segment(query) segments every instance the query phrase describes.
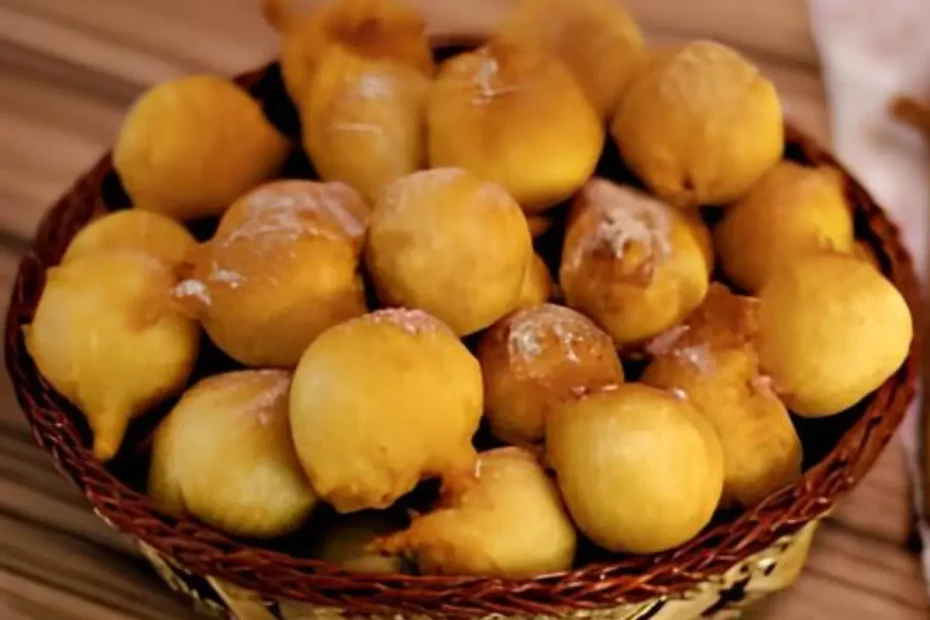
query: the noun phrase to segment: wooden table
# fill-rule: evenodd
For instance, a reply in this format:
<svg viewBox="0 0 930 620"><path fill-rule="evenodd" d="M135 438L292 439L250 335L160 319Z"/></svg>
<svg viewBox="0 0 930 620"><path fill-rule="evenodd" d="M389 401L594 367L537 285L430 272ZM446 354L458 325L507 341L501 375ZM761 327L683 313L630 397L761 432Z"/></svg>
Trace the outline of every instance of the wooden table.
<svg viewBox="0 0 930 620"><path fill-rule="evenodd" d="M232 73L254 66L274 54L275 39L258 17L255 0L0 0L0 285L8 291L17 262L45 207L112 142L120 118L134 97L153 82L196 71ZM108 529L92 515L85 500L51 468L49 458L32 443L5 376L0 383L0 617L4 620L179 620L193 617L185 603L167 591L124 538ZM899 446L893 443L861 486L843 502L820 529L807 568L796 586L753 611L752 618L775 620L919 620L930 611L914 546L906 471ZM742 0L627 0L629 6L655 40L713 37L738 46L755 59L778 84L789 117L822 140L829 140L829 124L818 66L803 0L749 3ZM506 4L501 0L420 0L435 31L480 31L492 24Z"/></svg>

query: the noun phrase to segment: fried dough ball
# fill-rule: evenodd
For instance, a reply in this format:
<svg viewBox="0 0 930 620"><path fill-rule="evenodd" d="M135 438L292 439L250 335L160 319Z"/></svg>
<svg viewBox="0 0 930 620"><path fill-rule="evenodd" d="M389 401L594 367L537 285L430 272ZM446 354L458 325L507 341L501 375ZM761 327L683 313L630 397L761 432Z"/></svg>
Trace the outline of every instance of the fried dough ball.
<svg viewBox="0 0 930 620"><path fill-rule="evenodd" d="M662 390L638 384L623 384L562 405L552 411L547 420L546 450L568 508L576 524L595 543L611 551L639 553L660 552L677 546L696 536L711 519L720 500L723 483L723 453L715 432L708 422L688 403Z"/></svg>
<svg viewBox="0 0 930 620"><path fill-rule="evenodd" d="M262 11L267 21L280 33L282 40L280 59L284 83L293 101L299 106L305 104L311 82L322 57L331 46L338 45L363 58L373 61L392 61L406 64L418 70L425 76L431 76L435 70L424 18L407 2L391 0L327 0L310 11L302 11L295 7L293 0L262 0Z"/></svg>
<svg viewBox="0 0 930 620"><path fill-rule="evenodd" d="M342 513L389 506L418 483L421 478L454 476L473 469L476 456L471 443L482 413L482 383L479 363L448 327L423 311L389 308L332 326L305 351L296 372L290 399L291 421L295 446L304 469L318 495Z"/></svg>
<svg viewBox="0 0 930 620"><path fill-rule="evenodd" d="M45 285L31 325L24 327L25 344L37 367L47 381L85 415L93 433L93 454L100 461L108 461L117 453L129 422L155 405L182 390L194 366L199 351L200 333L197 324L172 303L170 291L176 280L166 262L140 252L113 251L93 253L48 270Z"/></svg>
<svg viewBox="0 0 930 620"><path fill-rule="evenodd" d="M383 555L376 549L378 540L400 530L404 526L383 512L371 510L339 516L319 529L314 528L310 556L332 563L350 572L368 574L396 574L409 572L406 562L401 557Z"/></svg>
<svg viewBox="0 0 930 620"><path fill-rule="evenodd" d="M429 80L413 67L400 63L367 59L339 45L331 45L321 56L308 90L309 94L300 109L302 121L304 146L322 179L346 182L369 199L374 199L383 186L403 175L424 167L426 158L424 139L424 117Z"/></svg>
<svg viewBox="0 0 930 620"><path fill-rule="evenodd" d="M366 250L366 261L380 300L388 305L422 308L445 322L459 335L466 335L483 329L515 308L519 300L526 271L533 258L532 244L525 218L514 200L496 183L482 181L472 173L456 168L444 168L417 172L399 179L386 188L375 207Z"/></svg>
<svg viewBox="0 0 930 620"><path fill-rule="evenodd" d="M734 50L712 41L695 41L675 49L656 53L635 76L610 127L625 162L658 196L680 207L729 203L739 199L781 158L784 144L782 111L774 86L749 62Z"/></svg>
<svg viewBox="0 0 930 620"><path fill-rule="evenodd" d="M812 168L788 161L782 161L763 176L744 198L727 210L723 220L713 231L723 271L731 281L744 290L758 293L778 263L808 250L827 249L847 253L852 251L854 239L852 213L844 195L842 174L834 168L826 166Z"/></svg>
<svg viewBox="0 0 930 620"><path fill-rule="evenodd" d="M518 308L528 307L545 302L553 295L554 283L548 268L544 261L538 254L534 255L527 268L517 305Z"/></svg>
<svg viewBox="0 0 930 620"><path fill-rule="evenodd" d="M713 284L704 302L683 324L656 338L650 348L654 358L642 376L642 383L666 389L690 402L714 427L720 439L724 456L724 482L722 504L736 503L748 507L760 501L773 492L796 481L801 475L802 446L785 407L772 390L770 379L760 373L758 359L753 342L758 330L758 303L755 299L733 295L723 285Z"/></svg>
<svg viewBox="0 0 930 620"><path fill-rule="evenodd" d="M708 286L708 267L700 245L689 223L672 207L629 186L621 186L600 177L588 182L576 198L564 242L560 274L560 283L569 306L592 318L609 332L620 348L640 343L677 324L701 303Z"/></svg>
<svg viewBox="0 0 930 620"><path fill-rule="evenodd" d="M484 179L501 183L527 213L537 213L555 205L573 194L592 174L603 147L604 129L598 116L569 72L558 60L532 49L497 41L472 52L461 54L443 63L430 95L427 115L430 164L435 167L456 166L464 168Z"/></svg>
<svg viewBox="0 0 930 620"><path fill-rule="evenodd" d="M484 380L486 413L493 434L503 442L529 446L542 442L547 413L560 402L576 398L593 388L622 383L624 379L623 369L610 337L584 316L568 308L552 304L541 304L514 312L492 326L482 337L478 349Z"/></svg>
<svg viewBox="0 0 930 620"><path fill-rule="evenodd" d="M363 287L358 271L362 240L369 211L357 193L344 184L307 181L276 181L259 187L236 201L223 217L214 237L191 253L185 266L187 277L176 289L175 294L202 323L215 345L246 366L294 367L307 346L329 326L367 312Z"/></svg>
<svg viewBox="0 0 930 620"><path fill-rule="evenodd" d="M821 417L838 413L852 406L881 385L906 360L913 335L913 321L906 301L899 291L874 267L856 257L830 252L816 252L803 255L781 265L774 271L760 294L759 356L762 368L772 377L775 389L793 412L806 417Z"/></svg>
<svg viewBox="0 0 930 620"><path fill-rule="evenodd" d="M113 153L113 163L127 193L137 207L161 213L180 220L220 215L240 195L278 174L292 146L266 119L259 104L249 94L227 79L205 75L198 75L165 82L150 89L139 98L124 119Z"/></svg>
<svg viewBox="0 0 930 620"><path fill-rule="evenodd" d="M196 244L195 239L185 227L169 217L153 212L137 209L129 209L109 213L94 220L78 232L69 245L62 259L63 264L91 254L115 250L137 250L164 261L170 265L179 264Z"/></svg>
<svg viewBox="0 0 930 620"><path fill-rule="evenodd" d="M599 114L605 119L615 112L625 90L639 66L645 59L642 35L637 25L621 3L614 0L522 0L505 19L497 34L500 38L535 47L560 59L572 73Z"/></svg>
<svg viewBox="0 0 930 620"><path fill-rule="evenodd" d="M177 517L189 514L210 525L230 534L255 538L272 538L293 532L304 522L316 504L316 497L301 469L292 444L287 407L291 373L277 370L248 370L226 373L204 379L187 391L155 432L147 490L158 508Z"/></svg>
<svg viewBox="0 0 930 620"><path fill-rule="evenodd" d="M439 504L435 510L415 519L409 529L387 538L379 546L388 553L412 555L424 574L472 575L520 578L564 570L571 568L576 548L576 533L555 484L531 452L517 447L505 447L479 454L477 475L447 481Z"/></svg>

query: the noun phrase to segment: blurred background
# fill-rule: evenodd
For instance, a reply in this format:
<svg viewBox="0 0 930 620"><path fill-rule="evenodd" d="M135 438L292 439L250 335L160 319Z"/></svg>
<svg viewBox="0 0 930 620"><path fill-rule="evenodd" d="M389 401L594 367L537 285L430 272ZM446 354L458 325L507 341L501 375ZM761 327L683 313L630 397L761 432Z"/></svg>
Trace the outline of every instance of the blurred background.
<svg viewBox="0 0 930 620"><path fill-rule="evenodd" d="M45 209L106 151L128 106L144 89L157 82L193 72L238 73L267 61L276 53L276 38L259 16L257 0L0 0L0 286L4 307L16 266ZM168 592L130 545L90 513L83 499L51 467L49 459L34 446L4 375L0 382L0 617L4 620L193 619L187 605ZM905 17L884 33L874 56L864 57L869 46L845 35L880 31L882 18L896 7L924 5L918 24L927 24L927 1L816 0L811 7L802 0L625 0L655 44L707 37L735 46L752 58L778 86L788 118L824 143L840 144L840 157L870 162L849 137L862 130L862 119L840 107L863 91L849 65L870 70L879 83L897 76L890 62L909 62L920 49L903 47L897 55L887 49L908 42L900 24L916 20ZM867 479L820 528L807 568L798 584L754 612L753 618L796 620L916 620L930 615L918 551L905 454L897 441L888 448ZM417 0L435 34L480 34L496 21L508 4L503 0ZM894 134L896 149L922 154L919 136ZM909 85L919 92L922 75L915 73ZM930 41L930 28L908 35ZM848 24L839 19L837 11L845 12Z"/></svg>

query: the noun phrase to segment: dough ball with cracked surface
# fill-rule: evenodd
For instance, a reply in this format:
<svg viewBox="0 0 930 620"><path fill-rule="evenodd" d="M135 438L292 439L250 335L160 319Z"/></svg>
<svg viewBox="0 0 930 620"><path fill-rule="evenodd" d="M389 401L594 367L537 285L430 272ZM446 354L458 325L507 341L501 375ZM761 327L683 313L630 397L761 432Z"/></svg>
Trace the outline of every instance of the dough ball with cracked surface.
<svg viewBox="0 0 930 620"><path fill-rule="evenodd" d="M517 445L534 446L543 441L547 413L561 402L577 398L593 388L622 383L624 379L623 368L610 337L585 316L566 307L544 303L516 311L492 326L483 336L478 348L484 379L486 413L493 433L500 440Z"/></svg>
<svg viewBox="0 0 930 620"><path fill-rule="evenodd" d="M568 305L590 317L607 331L620 348L635 346L677 324L702 302L708 286L708 268L704 253L690 223L671 206L636 189L595 177L588 182L575 199L564 242L560 270L560 283Z"/></svg>
<svg viewBox="0 0 930 620"><path fill-rule="evenodd" d="M345 184L290 180L267 183L237 200L225 214L212 240L195 248L179 269L186 277L175 290L176 297L201 321L213 342L230 356L246 366L294 367L307 346L328 327L366 312L366 302L359 270L361 248L370 211L359 195Z"/></svg>

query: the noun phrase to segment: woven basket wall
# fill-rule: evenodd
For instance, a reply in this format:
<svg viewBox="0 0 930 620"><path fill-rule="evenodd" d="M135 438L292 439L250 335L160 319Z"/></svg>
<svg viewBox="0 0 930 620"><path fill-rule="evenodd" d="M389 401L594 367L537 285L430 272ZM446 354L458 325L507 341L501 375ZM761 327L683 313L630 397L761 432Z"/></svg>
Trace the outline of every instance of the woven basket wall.
<svg viewBox="0 0 930 620"><path fill-rule="evenodd" d="M555 615L529 613L508 615L493 613L484 615L482 620L549 620L574 618L596 620L689 620L697 619L726 620L737 618L752 604L791 585L802 571L819 519L809 523L794 535L784 537L767 549L734 565L722 575L718 575L683 593L656 597L640 603L622 604L595 609L574 610ZM245 620L429 620L435 616L427 614L399 614L386 610L380 614L358 615L342 608L310 605L291 600L270 598L211 577L203 580L182 569L141 542L140 549L162 578L173 590L190 598L201 612L214 617Z"/></svg>
<svg viewBox="0 0 930 620"><path fill-rule="evenodd" d="M721 514L700 536L677 549L656 555L598 557L571 571L519 581L483 578L354 575L313 559L296 557L278 548L253 546L190 520L176 520L160 514L141 490L140 462L144 462L145 440L159 413L143 418L131 429L124 454L105 467L93 459L89 451L89 431L81 415L42 379L25 350L20 327L30 322L43 287L45 269L57 263L70 240L82 226L101 213L129 206L107 155L72 188L45 216L32 250L21 265L11 301L6 328L6 361L18 398L30 422L37 442L52 454L61 472L79 486L99 516L113 527L135 537L144 553L171 587L192 597L203 612L246 620L317 618L584 618L641 619L728 618L757 598L787 586L801 570L816 523L866 472L894 432L915 392L919 332L906 363L875 392L851 410L828 419L796 421L807 453L803 478L747 511ZM919 327L919 290L910 257L901 245L896 228L852 176L846 175L846 191L855 215L857 236L872 248L883 272L904 293ZM270 119L287 134L299 136L298 118L284 92L277 65L272 65L237 78L263 105ZM840 164L813 141L789 127L785 153L800 162ZM597 171L602 177L630 179L615 151L608 149ZM307 160L298 156L286 171L291 176L312 176Z"/></svg>

